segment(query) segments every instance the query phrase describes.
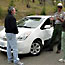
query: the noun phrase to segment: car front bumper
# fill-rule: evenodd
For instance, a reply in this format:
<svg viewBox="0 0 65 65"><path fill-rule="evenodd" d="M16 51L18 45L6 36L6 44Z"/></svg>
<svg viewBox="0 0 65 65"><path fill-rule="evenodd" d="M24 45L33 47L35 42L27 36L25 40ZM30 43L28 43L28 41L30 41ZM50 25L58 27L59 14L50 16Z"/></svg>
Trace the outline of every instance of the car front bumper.
<svg viewBox="0 0 65 65"><path fill-rule="evenodd" d="M30 48L29 45L27 45L28 42L21 41L17 41L18 50L18 54L25 54L30 52ZM7 41L4 41L0 39L0 51L7 52ZM13 52L12 49L11 52Z"/></svg>

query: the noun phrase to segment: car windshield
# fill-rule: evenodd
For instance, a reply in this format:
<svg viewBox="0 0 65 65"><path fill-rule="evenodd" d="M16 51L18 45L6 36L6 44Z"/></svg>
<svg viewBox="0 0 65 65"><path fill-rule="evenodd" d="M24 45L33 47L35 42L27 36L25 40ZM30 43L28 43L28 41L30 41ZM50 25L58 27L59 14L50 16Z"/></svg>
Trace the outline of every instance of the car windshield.
<svg viewBox="0 0 65 65"><path fill-rule="evenodd" d="M40 17L36 18L38 17L27 17L25 18L21 18L23 19L19 20L17 25L19 26L17 27L26 27L35 28L40 25L41 21L42 22Z"/></svg>

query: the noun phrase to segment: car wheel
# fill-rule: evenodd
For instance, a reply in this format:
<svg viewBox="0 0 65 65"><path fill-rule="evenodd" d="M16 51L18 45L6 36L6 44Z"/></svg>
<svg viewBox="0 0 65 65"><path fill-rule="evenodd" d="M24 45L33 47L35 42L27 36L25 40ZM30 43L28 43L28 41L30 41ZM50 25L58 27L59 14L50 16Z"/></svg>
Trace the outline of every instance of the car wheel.
<svg viewBox="0 0 65 65"><path fill-rule="evenodd" d="M31 50L30 53L35 56L40 54L40 53L42 49L42 45L40 41L36 41L34 42L33 42L31 46Z"/></svg>

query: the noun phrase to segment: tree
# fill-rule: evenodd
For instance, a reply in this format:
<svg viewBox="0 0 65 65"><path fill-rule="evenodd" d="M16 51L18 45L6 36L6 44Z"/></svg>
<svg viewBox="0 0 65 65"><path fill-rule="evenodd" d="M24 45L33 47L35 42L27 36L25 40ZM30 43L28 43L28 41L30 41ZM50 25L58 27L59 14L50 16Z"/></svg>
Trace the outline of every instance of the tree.
<svg viewBox="0 0 65 65"><path fill-rule="evenodd" d="M64 9L65 7L65 0L64 1Z"/></svg>
<svg viewBox="0 0 65 65"><path fill-rule="evenodd" d="M57 0L52 0L52 3L55 7L55 1Z"/></svg>
<svg viewBox="0 0 65 65"><path fill-rule="evenodd" d="M57 4L60 2L58 0L54 0L56 1L55 4L54 12L57 12Z"/></svg>
<svg viewBox="0 0 65 65"><path fill-rule="evenodd" d="M29 8L30 8L30 3L29 5L30 0L26 0L26 4L27 2L26 7Z"/></svg>
<svg viewBox="0 0 65 65"><path fill-rule="evenodd" d="M43 2L43 0L39 0L39 3L42 4Z"/></svg>
<svg viewBox="0 0 65 65"><path fill-rule="evenodd" d="M36 0L32 0L33 4L35 1Z"/></svg>
<svg viewBox="0 0 65 65"><path fill-rule="evenodd" d="M46 3L45 5L46 0L43 0L43 6L44 6L42 11L41 14L42 15L46 15L46 11L45 7Z"/></svg>
<svg viewBox="0 0 65 65"><path fill-rule="evenodd" d="M3 14L3 10L1 6L0 8L0 19L1 19Z"/></svg>
<svg viewBox="0 0 65 65"><path fill-rule="evenodd" d="M46 11L45 7L46 3L45 5L46 0L43 0L44 4L43 3L44 7L44 15L46 15L45 11Z"/></svg>
<svg viewBox="0 0 65 65"><path fill-rule="evenodd" d="M15 0L10 0L9 8L11 6L15 6L14 1Z"/></svg>

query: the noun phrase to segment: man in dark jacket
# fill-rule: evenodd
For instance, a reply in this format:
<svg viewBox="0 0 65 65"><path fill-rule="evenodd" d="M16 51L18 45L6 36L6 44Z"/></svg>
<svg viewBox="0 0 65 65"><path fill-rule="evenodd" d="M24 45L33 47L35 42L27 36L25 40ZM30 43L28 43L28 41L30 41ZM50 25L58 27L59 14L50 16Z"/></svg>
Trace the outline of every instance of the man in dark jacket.
<svg viewBox="0 0 65 65"><path fill-rule="evenodd" d="M5 25L5 29L7 40L7 51L8 61L10 64L12 60L14 57L14 64L17 65L22 65L24 64L20 62L18 56L18 50L17 45L16 34L18 34L18 28L17 30L16 20L14 16L16 12L14 7L10 7L8 10L8 14L5 19L5 23L4 27ZM13 51L13 56L12 58L11 52L11 48Z"/></svg>

